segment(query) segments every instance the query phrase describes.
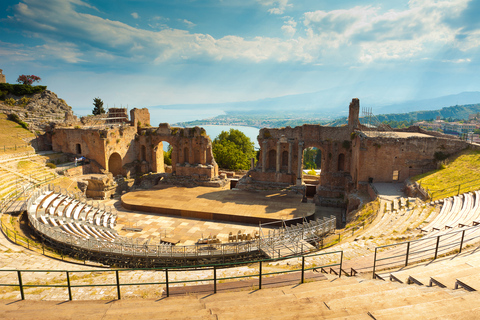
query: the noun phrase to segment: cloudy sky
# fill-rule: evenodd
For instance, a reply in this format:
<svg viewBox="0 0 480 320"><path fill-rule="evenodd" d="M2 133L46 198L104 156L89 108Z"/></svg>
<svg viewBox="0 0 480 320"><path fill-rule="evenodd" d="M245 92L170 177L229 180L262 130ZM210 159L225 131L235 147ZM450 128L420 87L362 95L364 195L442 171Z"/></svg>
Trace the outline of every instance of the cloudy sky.
<svg viewBox="0 0 480 320"><path fill-rule="evenodd" d="M0 67L12 84L20 74L34 74L43 78L41 84L49 87L81 114L91 110L93 98L99 96L110 106L131 106L143 107L172 104L234 102L325 90L362 99L363 96L388 102L435 97L465 91L479 91L480 0L396 0L392 1L314 0L12 0L1 0L0 5Z"/></svg>

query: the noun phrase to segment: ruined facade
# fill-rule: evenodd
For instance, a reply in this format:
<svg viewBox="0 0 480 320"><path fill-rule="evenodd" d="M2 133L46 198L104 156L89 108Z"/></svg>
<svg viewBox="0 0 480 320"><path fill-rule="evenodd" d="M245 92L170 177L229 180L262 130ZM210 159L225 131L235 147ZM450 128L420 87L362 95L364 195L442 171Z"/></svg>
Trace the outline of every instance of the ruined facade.
<svg viewBox="0 0 480 320"><path fill-rule="evenodd" d="M130 111L131 117L130 124L111 125L100 128L91 127L87 128L56 128L52 135L52 150L83 156L97 164L100 170L111 172L114 176L121 175L128 176L133 173L164 172L163 142L169 143L172 148L172 172L177 175L192 176L201 180L207 180L216 179L218 175L218 167L213 157L210 138L206 134L205 130L197 127L193 128L172 128L167 124L162 124L158 127L150 127L150 117L147 109L134 109Z"/></svg>
<svg viewBox="0 0 480 320"><path fill-rule="evenodd" d="M306 148L313 147L321 149L321 172L316 191L317 198L343 198L355 189L366 189L367 182L392 182L403 181L407 178L436 168L436 153L453 154L467 147L467 142L449 136L435 133L431 134L418 128L412 129L408 132L394 131L375 131L367 128L359 123L359 99L353 99L349 107L349 114L348 125L341 127L329 127L318 125L305 125L293 128L289 127L278 129L261 129L258 136L258 141L261 148L259 160L255 168L249 171L246 177L236 186L240 188L249 188L253 185L259 185L267 183L281 186L296 185L303 185L303 153Z"/></svg>
<svg viewBox="0 0 480 320"><path fill-rule="evenodd" d="M455 153L467 147L467 143L454 137L438 133L425 131L417 127L401 130L370 129L360 124L359 117L359 100L354 98L350 104L348 125L340 127L330 127L318 125L305 125L293 128L289 127L278 129L261 129L258 136L258 141L261 148L258 162L236 186L238 188L263 188L267 185L276 187L303 186L303 153L306 148L314 147L321 150L321 174L315 191L317 199L329 198L344 199L354 190L367 188L368 182L401 182L407 178L436 168L438 155L444 156ZM53 150L84 156L93 161L97 172L107 171L117 175L127 176L134 173L164 172L163 143L168 143L172 148L172 174L180 176L186 176L199 180L218 180L218 167L213 156L211 141L203 128L174 128L165 123L155 127L150 127L150 116L147 109L133 109L130 113L130 122L98 127L74 128L70 127L53 129L52 142Z"/></svg>
<svg viewBox="0 0 480 320"><path fill-rule="evenodd" d="M0 83L6 83L6 78L4 74L3 75L3 71L4 70L0 69Z"/></svg>

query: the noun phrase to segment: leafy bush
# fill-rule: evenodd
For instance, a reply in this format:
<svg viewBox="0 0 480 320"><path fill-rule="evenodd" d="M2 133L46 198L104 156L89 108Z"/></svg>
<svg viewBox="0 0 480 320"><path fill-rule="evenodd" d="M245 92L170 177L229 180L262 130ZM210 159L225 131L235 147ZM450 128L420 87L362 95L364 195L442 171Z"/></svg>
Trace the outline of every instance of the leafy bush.
<svg viewBox="0 0 480 320"><path fill-rule="evenodd" d="M52 169L55 169L57 166L53 163L46 163L46 166Z"/></svg>
<svg viewBox="0 0 480 320"><path fill-rule="evenodd" d="M17 114L13 113L11 114L9 114L7 118L9 120L17 123L23 128L28 130L28 124L24 122L19 118Z"/></svg>
<svg viewBox="0 0 480 320"><path fill-rule="evenodd" d="M28 85L18 84L0 83L0 91L7 92L5 93L10 93L17 96L30 95L37 93L40 93L46 90L47 86L34 86Z"/></svg>
<svg viewBox="0 0 480 320"><path fill-rule="evenodd" d="M15 106L16 102L16 100L12 98L8 98L6 99L5 100L5 104L9 105L10 106Z"/></svg>
<svg viewBox="0 0 480 320"><path fill-rule="evenodd" d="M31 99L24 96L20 99L20 103L25 106Z"/></svg>

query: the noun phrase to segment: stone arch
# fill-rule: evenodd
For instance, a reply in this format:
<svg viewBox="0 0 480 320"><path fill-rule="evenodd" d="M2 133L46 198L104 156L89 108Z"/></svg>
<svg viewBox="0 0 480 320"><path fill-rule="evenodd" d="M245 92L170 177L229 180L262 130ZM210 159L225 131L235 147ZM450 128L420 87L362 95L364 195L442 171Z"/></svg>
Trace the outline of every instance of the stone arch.
<svg viewBox="0 0 480 320"><path fill-rule="evenodd" d="M271 149L268 153L268 157L267 168L270 169L276 170L276 155L277 153L275 149Z"/></svg>
<svg viewBox="0 0 480 320"><path fill-rule="evenodd" d="M110 155L108 163L108 171L112 173L114 177L118 175L122 175L123 171L123 168L122 159L119 153L115 152Z"/></svg>
<svg viewBox="0 0 480 320"><path fill-rule="evenodd" d="M80 154L81 156L82 152L81 144L77 143L75 148L76 154Z"/></svg>
<svg viewBox="0 0 480 320"><path fill-rule="evenodd" d="M344 171L345 169L345 154L341 153L338 155L338 159L337 170L340 171Z"/></svg>

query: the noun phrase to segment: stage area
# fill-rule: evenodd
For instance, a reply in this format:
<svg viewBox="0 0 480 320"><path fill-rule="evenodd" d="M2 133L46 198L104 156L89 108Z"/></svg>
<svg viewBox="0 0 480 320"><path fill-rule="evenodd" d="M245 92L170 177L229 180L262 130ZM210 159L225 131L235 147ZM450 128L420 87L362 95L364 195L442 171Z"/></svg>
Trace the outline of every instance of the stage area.
<svg viewBox="0 0 480 320"><path fill-rule="evenodd" d="M315 203L302 203L303 195L292 192L280 191L248 191L203 187L190 188L160 185L148 190L129 192L121 197L122 206L126 209L181 217L254 224L293 219L300 219L315 214Z"/></svg>

